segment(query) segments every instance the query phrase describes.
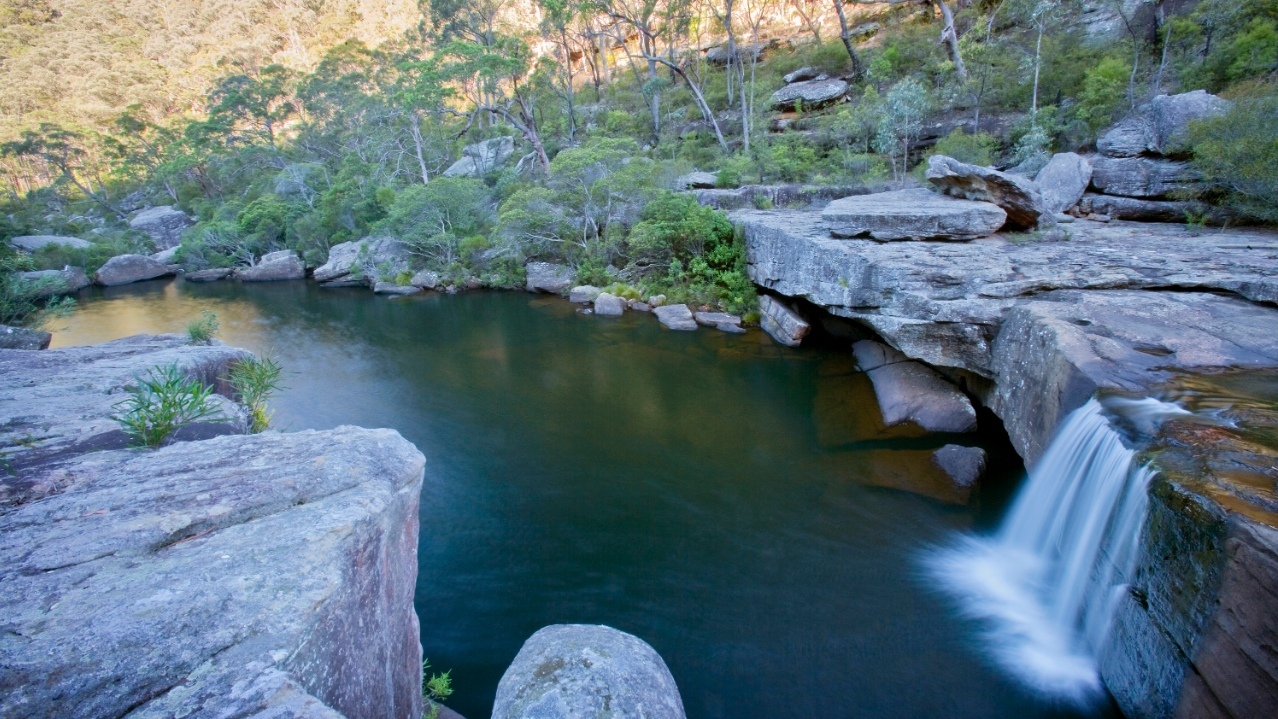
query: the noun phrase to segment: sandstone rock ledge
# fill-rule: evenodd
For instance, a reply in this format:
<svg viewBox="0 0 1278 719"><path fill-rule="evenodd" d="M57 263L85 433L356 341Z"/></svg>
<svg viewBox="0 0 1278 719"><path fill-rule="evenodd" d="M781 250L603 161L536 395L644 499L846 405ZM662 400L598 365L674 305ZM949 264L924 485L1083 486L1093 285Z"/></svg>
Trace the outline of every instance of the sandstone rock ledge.
<svg viewBox="0 0 1278 719"><path fill-rule="evenodd" d="M177 442L156 450L123 449L30 457L17 477L0 472L0 485L19 482L24 490L0 506L0 717L388 717L418 719L422 714L419 626L412 602L417 572L418 507L425 458L394 431L342 427L331 431L224 435L201 441ZM158 343L151 353L133 352L133 362L186 352L160 338L77 349L101 354L105 364L118 363L124 347ZM17 393L8 373L0 373L0 408L12 415ZM91 437L97 403L89 402L78 428ZM194 356L239 350L187 347ZM94 378L94 362L77 365L83 377ZM45 359L67 351L54 350L26 355ZM17 361L5 354L8 369Z"/></svg>

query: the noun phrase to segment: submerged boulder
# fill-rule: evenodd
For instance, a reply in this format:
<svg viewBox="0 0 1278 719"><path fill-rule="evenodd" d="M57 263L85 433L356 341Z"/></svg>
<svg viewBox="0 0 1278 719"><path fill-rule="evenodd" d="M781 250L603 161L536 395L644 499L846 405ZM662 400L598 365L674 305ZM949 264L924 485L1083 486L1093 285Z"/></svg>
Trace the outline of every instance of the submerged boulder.
<svg viewBox="0 0 1278 719"><path fill-rule="evenodd" d="M1090 183L1093 170L1091 163L1082 156L1072 153L1057 153L1035 176L1034 183L1039 191L1045 211L1053 213L1062 213L1078 204Z"/></svg>
<svg viewBox="0 0 1278 719"><path fill-rule="evenodd" d="M575 281L575 272L571 267L561 264L545 262L530 262L525 265L526 277L526 290L530 292L541 292L559 294L571 287Z"/></svg>
<svg viewBox="0 0 1278 719"><path fill-rule="evenodd" d="M677 686L663 660L651 646L637 637L606 626L576 625L553 625L540 630L527 640L499 682L492 714L493 719L577 719L587 717L608 717L612 719L684 719L686 715Z"/></svg>
<svg viewBox="0 0 1278 719"><path fill-rule="evenodd" d="M910 189L842 198L832 202L820 213L825 225L836 237L867 237L880 241L915 240L953 240L964 241L988 236L999 230L1007 220L1007 212L992 203L951 198L923 189Z"/></svg>
<svg viewBox="0 0 1278 719"><path fill-rule="evenodd" d="M820 108L838 101L846 95L849 86L847 82L837 79L825 79L789 84L772 94L770 101L772 108L778 110L792 110L800 107L805 110Z"/></svg>
<svg viewBox="0 0 1278 719"><path fill-rule="evenodd" d="M966 396L932 369L921 363L906 359L890 348L869 340L861 340L852 346L861 368L866 371L873 385L885 425L890 427L910 420L927 431L956 433L975 431L977 423L975 410Z"/></svg>
<svg viewBox="0 0 1278 719"><path fill-rule="evenodd" d="M92 243L82 239L74 237L49 235L32 235L30 236L19 236L11 238L9 242L13 247L30 252L38 250L48 246L59 246L77 249L91 248Z"/></svg>
<svg viewBox="0 0 1278 719"><path fill-rule="evenodd" d="M177 274L174 267L144 255L126 254L111 258L95 273L94 278L97 283L104 286L113 286L133 283Z"/></svg>
<svg viewBox="0 0 1278 719"><path fill-rule="evenodd" d="M964 199L993 203L1005 211L1008 223L1021 228L1032 229L1044 224L1053 224L1051 217L1054 212L1046 209L1040 193L1034 182L1020 176L1001 172L992 168L965 163L943 155L932 155L928 161L927 180L947 195Z"/></svg>
<svg viewBox="0 0 1278 719"><path fill-rule="evenodd" d="M778 342L786 346L797 347L808 334L811 328L809 323L793 309L769 295L761 295L759 299L760 327Z"/></svg>
<svg viewBox="0 0 1278 719"><path fill-rule="evenodd" d="M151 238L158 250L164 250L178 246L181 242L183 231L196 223L186 213L171 206L158 206L140 212L130 222L130 227L146 234Z"/></svg>
<svg viewBox="0 0 1278 719"><path fill-rule="evenodd" d="M243 281L277 281L303 279L305 275L305 267L299 255L294 250L282 250L261 256L256 266L237 269L234 276Z"/></svg>

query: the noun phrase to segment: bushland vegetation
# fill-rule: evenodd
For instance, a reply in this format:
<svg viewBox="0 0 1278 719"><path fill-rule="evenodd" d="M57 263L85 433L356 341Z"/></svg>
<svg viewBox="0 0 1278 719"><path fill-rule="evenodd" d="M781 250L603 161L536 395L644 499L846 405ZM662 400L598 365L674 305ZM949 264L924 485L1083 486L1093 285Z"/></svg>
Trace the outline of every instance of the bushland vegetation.
<svg viewBox="0 0 1278 719"><path fill-rule="evenodd" d="M376 235L397 236L410 246L417 266L457 278L482 275L513 286L528 259L566 262L587 282L612 283L747 311L753 299L739 246L723 216L672 193L676 178L692 169L714 172L721 187L752 183L880 183L906 180L931 150L972 162L1010 166L1061 150L1088 149L1102 130L1156 94L1205 89L1237 100L1236 111L1194 130L1195 162L1216 182L1213 199L1273 222L1278 170L1274 116L1278 62L1278 0L1135 3L1101 0L1112 21L1108 30L1086 26L1079 0L383 0L89 3L77 0L0 0L0 235L69 234L93 240L96 248L73 258L58 250L19 259L24 267L94 266L121 250L144 251L146 240L127 228L128 213L144 205L175 204L199 220L186 234L177 260L193 268L244 265L266 252L291 247L314 266L338 243ZM805 66L849 82L848 96L832 106L775 113L767 100L786 74ZM464 145L510 137L516 148L511 160L471 178L443 176Z"/></svg>

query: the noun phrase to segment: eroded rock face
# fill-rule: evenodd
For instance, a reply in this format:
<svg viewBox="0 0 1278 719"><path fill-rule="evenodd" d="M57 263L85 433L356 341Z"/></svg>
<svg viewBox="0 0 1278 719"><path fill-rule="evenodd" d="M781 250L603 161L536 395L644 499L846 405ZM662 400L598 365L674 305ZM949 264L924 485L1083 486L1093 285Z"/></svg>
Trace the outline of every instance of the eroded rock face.
<svg viewBox="0 0 1278 719"><path fill-rule="evenodd" d="M846 95L849 86L845 81L837 79L826 79L792 83L773 93L770 100L771 107L777 110L791 110L801 106L804 110L820 108L838 101Z"/></svg>
<svg viewBox="0 0 1278 719"><path fill-rule="evenodd" d="M1057 153L1035 176L1034 183L1039 190L1044 210L1053 213L1062 213L1078 204L1090 183L1093 172L1091 162L1076 153Z"/></svg>
<svg viewBox="0 0 1278 719"><path fill-rule="evenodd" d="M768 295L759 296L760 327L776 341L786 346L795 347L799 346L811 330L810 324L796 311L782 302Z"/></svg>
<svg viewBox="0 0 1278 719"><path fill-rule="evenodd" d="M1189 163L1143 157L1127 158L1102 158L1096 159L1093 165L1092 185L1103 194L1140 198L1161 198L1178 190L1191 190L1201 185L1202 177Z"/></svg>
<svg viewBox="0 0 1278 719"><path fill-rule="evenodd" d="M263 255L254 267L242 268L235 271L236 277L242 281L278 281L302 279L305 277L305 267L299 255L294 250L281 250Z"/></svg>
<svg viewBox="0 0 1278 719"><path fill-rule="evenodd" d="M443 176L448 177L464 176L479 177L502 167L514 153L514 142L511 137L505 136L484 141L466 146L462 151L462 157L443 172Z"/></svg>
<svg viewBox="0 0 1278 719"><path fill-rule="evenodd" d="M412 604L416 573L417 514L424 459L394 431L344 427L333 431L229 436L146 451L98 451L61 464L59 478L38 482L59 490L0 512L0 588L1 624L0 715L33 717L106 716L172 717L324 716L333 711L349 716L415 719L421 715L419 628Z"/></svg>
<svg viewBox="0 0 1278 719"><path fill-rule="evenodd" d="M152 239L158 251L180 246L183 232L196 223L186 213L171 206L159 206L142 211L130 221L130 227L146 234Z"/></svg>
<svg viewBox="0 0 1278 719"><path fill-rule="evenodd" d="M160 262L148 256L132 254L126 254L111 258L95 273L94 278L97 283L104 286L115 286L164 277L176 274L174 267Z"/></svg>
<svg viewBox="0 0 1278 719"><path fill-rule="evenodd" d="M52 245L81 249L91 247L92 243L79 238L63 236L42 235L34 236L20 236L11 238L9 242L13 247L31 252Z"/></svg>
<svg viewBox="0 0 1278 719"><path fill-rule="evenodd" d="M929 158L929 167L926 173L927 180L948 195L965 199L993 203L1006 212L1007 222L1016 227L1031 229L1043 224L1052 225L1051 213L1047 210L1035 183L1019 176L1001 172L992 168L964 163L943 155L935 155Z"/></svg>
<svg viewBox="0 0 1278 719"><path fill-rule="evenodd" d="M527 640L499 683L492 715L493 719L577 719L581 717L609 717L613 719L684 719L685 713L677 686L664 662L652 647L637 637L606 626L576 625L553 625L540 630Z"/></svg>
<svg viewBox="0 0 1278 719"><path fill-rule="evenodd" d="M526 274L526 290L530 292L542 292L556 294L562 293L572 287L575 281L575 273L571 267L562 264L543 262L530 262L525 266Z"/></svg>
<svg viewBox="0 0 1278 719"><path fill-rule="evenodd" d="M951 198L922 189L912 189L843 198L830 202L821 213L825 226L834 236L852 238L867 237L881 241L912 240L956 240L963 241L989 236L1003 226L1007 218L1006 212L994 204Z"/></svg>
<svg viewBox="0 0 1278 719"><path fill-rule="evenodd" d="M313 272L313 279L329 286L371 286L384 275L393 277L409 270L409 255L407 247L399 240L389 237L379 237L338 244L331 248L327 262Z"/></svg>

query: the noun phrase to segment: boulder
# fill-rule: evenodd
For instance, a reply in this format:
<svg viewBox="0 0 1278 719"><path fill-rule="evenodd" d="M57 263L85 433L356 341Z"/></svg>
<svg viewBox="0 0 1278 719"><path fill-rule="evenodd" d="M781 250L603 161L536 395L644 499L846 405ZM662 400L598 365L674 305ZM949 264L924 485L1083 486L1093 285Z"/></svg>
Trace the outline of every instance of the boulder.
<svg viewBox="0 0 1278 719"><path fill-rule="evenodd" d="M742 321L740 316L722 312L696 312L693 317L699 325L712 327L716 327L722 324L726 324L740 326Z"/></svg>
<svg viewBox="0 0 1278 719"><path fill-rule="evenodd" d="M567 265L544 262L530 262L525 265L526 275L526 289L530 292L542 292L560 294L571 287L575 280L575 271Z"/></svg>
<svg viewBox="0 0 1278 719"><path fill-rule="evenodd" d="M976 412L967 397L933 370L922 364L905 358L889 348L868 340L863 340L854 344L853 350L862 369L871 368L866 371L873 385L885 425L892 426L911 421L926 430L936 432L970 432L976 429Z"/></svg>
<svg viewBox="0 0 1278 719"><path fill-rule="evenodd" d="M793 110L799 108L806 110L820 108L838 101L846 95L849 85L841 79L827 79L795 83L787 85L772 94L770 101L771 107L776 110Z"/></svg>
<svg viewBox="0 0 1278 719"><path fill-rule="evenodd" d="M1092 164L1082 156L1072 153L1057 153L1035 176L1034 183L1039 191L1044 209L1053 213L1062 213L1078 204L1090 183L1092 175Z"/></svg>
<svg viewBox="0 0 1278 719"><path fill-rule="evenodd" d="M653 311L660 323L672 330L690 331L699 328L690 309L684 304L656 306Z"/></svg>
<svg viewBox="0 0 1278 719"><path fill-rule="evenodd" d="M603 291L595 298L593 306L594 314L606 316L621 316L624 312L626 308L626 301L622 298Z"/></svg>
<svg viewBox="0 0 1278 719"><path fill-rule="evenodd" d="M146 234L151 238L158 250L164 250L180 245L183 231L196 223L186 213L171 206L159 206L142 211L130 221L130 227Z"/></svg>
<svg viewBox="0 0 1278 719"><path fill-rule="evenodd" d="M122 450L95 452L64 460L57 468L33 472L33 481L52 490L0 511L0 581L2 680L0 715L39 718L124 716L169 717L420 717L422 712L419 625L412 603L417 574L418 511L424 464L423 455L394 431L342 427L335 430L224 436L145 451Z"/></svg>
<svg viewBox="0 0 1278 719"><path fill-rule="evenodd" d="M281 250L263 255L254 266L235 270L235 277L242 281L275 281L305 279L305 267L300 256L294 250Z"/></svg>
<svg viewBox="0 0 1278 719"><path fill-rule="evenodd" d="M1234 103L1201 90L1175 95L1160 95L1106 131L1097 141L1097 147L1103 155L1113 158L1134 157L1147 154L1173 156L1184 154L1187 149L1184 145L1189 124L1193 121L1222 115L1233 107Z"/></svg>
<svg viewBox="0 0 1278 719"><path fill-rule="evenodd" d="M1006 212L1008 224L1021 228L1032 229L1040 226L1053 224L1051 216L1056 211L1047 209L1035 183L1019 176L1001 172L992 168L964 163L944 155L934 155L929 158L929 165L926 175L927 180L947 195L959 198L993 203Z"/></svg>
<svg viewBox="0 0 1278 719"><path fill-rule="evenodd" d="M1206 217L1215 224L1219 224L1228 217L1223 211L1200 202L1192 201L1151 200L1087 193L1079 204L1079 210L1085 214L1094 213L1118 220L1153 222L1185 223L1189 217Z"/></svg>
<svg viewBox="0 0 1278 719"><path fill-rule="evenodd" d="M574 286L570 291L569 298L570 302L582 304L593 303L602 291L601 289L590 285Z"/></svg>
<svg viewBox="0 0 1278 719"><path fill-rule="evenodd" d="M327 262L313 272L314 279L329 286L370 286L383 276L393 277L409 270L409 253L407 247L397 239L389 237L369 237L361 240L337 244L330 249Z"/></svg>
<svg viewBox="0 0 1278 719"><path fill-rule="evenodd" d="M651 312L653 308L651 304L636 300L631 300L626 304L630 310L642 312Z"/></svg>
<svg viewBox="0 0 1278 719"><path fill-rule="evenodd" d="M178 250L177 246L151 254L150 257L159 262L166 264L173 264Z"/></svg>
<svg viewBox="0 0 1278 719"><path fill-rule="evenodd" d="M935 464L942 469L953 482L956 488L967 494L973 489L985 470L987 463L986 451L978 447L969 447L953 444L948 444L933 453L932 459Z"/></svg>
<svg viewBox="0 0 1278 719"><path fill-rule="evenodd" d="M786 346L797 347L808 334L812 328L796 311L769 295L759 296L760 326L766 332L776 341Z"/></svg>
<svg viewBox="0 0 1278 719"><path fill-rule="evenodd" d="M33 236L19 236L11 238L9 242L13 247L31 252L53 245L77 249L91 248L92 243L85 240L73 237L46 235L35 235Z"/></svg>
<svg viewBox="0 0 1278 719"><path fill-rule="evenodd" d="M737 43L735 57L740 58L758 60L767 47L767 43ZM710 47L705 53L705 59L712 64L725 65L734 57L727 44Z"/></svg>
<svg viewBox="0 0 1278 719"><path fill-rule="evenodd" d="M1142 198L1162 198L1175 191L1196 189L1201 186L1202 177L1189 163L1143 157L1123 158L1099 157L1094 161L1091 185L1103 194Z"/></svg>
<svg viewBox="0 0 1278 719"><path fill-rule="evenodd" d="M823 73L819 68L809 66L805 66L783 76L783 81L787 84L809 81L816 79Z"/></svg>
<svg viewBox="0 0 1278 719"><path fill-rule="evenodd" d="M576 625L552 625L538 631L527 640L499 682L492 712L493 719L577 719L585 717L608 717L612 719L682 719L686 716L677 686L663 660L651 646L634 636L606 626Z"/></svg>
<svg viewBox="0 0 1278 719"><path fill-rule="evenodd" d="M674 184L676 189L681 190L708 189L715 188L717 184L717 177L714 173L698 171L686 174L677 178Z"/></svg>
<svg viewBox="0 0 1278 719"><path fill-rule="evenodd" d="M503 136L468 145L462 151L462 157L442 173L444 177L456 177L461 176L480 177L502 167L514 153L514 140L508 136Z"/></svg>
<svg viewBox="0 0 1278 719"><path fill-rule="evenodd" d="M910 189L867 195L848 197L830 202L822 212L821 217L830 232L839 237L868 237L880 241L917 240L955 240L964 241L992 235L1002 227L1007 218L1006 212L995 204L951 198L923 189Z"/></svg>
<svg viewBox="0 0 1278 719"><path fill-rule="evenodd" d="M9 350L47 350L52 338L52 333L25 328L0 325L0 349Z"/></svg>
<svg viewBox="0 0 1278 719"><path fill-rule="evenodd" d="M211 282L223 280L232 276L233 272L232 268L213 268L199 271L185 273L183 277L187 282Z"/></svg>
<svg viewBox="0 0 1278 719"><path fill-rule="evenodd" d="M440 278L438 273L430 270L421 270L414 274L410 280L410 284L423 289L434 290L439 288L440 284Z"/></svg>
<svg viewBox="0 0 1278 719"><path fill-rule="evenodd" d="M105 286L116 286L173 275L176 271L173 266L159 262L146 255L126 254L111 258L95 273L94 280L99 284Z"/></svg>
<svg viewBox="0 0 1278 719"><path fill-rule="evenodd" d="M82 268L68 266L62 270L49 270L25 272L19 273L25 287L30 290L24 294L35 299L43 299L54 296L74 294L92 283Z"/></svg>
<svg viewBox="0 0 1278 719"><path fill-rule="evenodd" d="M373 293L403 296L421 293L423 289L413 285L402 285L392 282L379 281L373 284Z"/></svg>

